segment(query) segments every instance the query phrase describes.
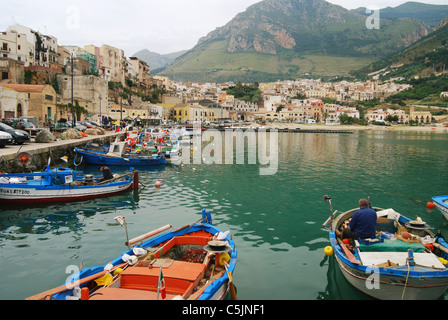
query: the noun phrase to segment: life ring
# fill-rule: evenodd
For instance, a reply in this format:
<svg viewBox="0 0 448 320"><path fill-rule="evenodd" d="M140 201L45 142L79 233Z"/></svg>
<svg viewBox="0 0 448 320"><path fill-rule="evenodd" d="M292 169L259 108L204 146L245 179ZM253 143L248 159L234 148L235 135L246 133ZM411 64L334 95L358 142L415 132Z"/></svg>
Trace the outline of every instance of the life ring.
<svg viewBox="0 0 448 320"><path fill-rule="evenodd" d="M138 139L136 138L132 138L130 137L126 139L127 144L128 146L132 146L138 143Z"/></svg>
<svg viewBox="0 0 448 320"><path fill-rule="evenodd" d="M230 260L230 257L228 253L224 252L219 255L219 264L220 266L224 266L226 262L228 264Z"/></svg>

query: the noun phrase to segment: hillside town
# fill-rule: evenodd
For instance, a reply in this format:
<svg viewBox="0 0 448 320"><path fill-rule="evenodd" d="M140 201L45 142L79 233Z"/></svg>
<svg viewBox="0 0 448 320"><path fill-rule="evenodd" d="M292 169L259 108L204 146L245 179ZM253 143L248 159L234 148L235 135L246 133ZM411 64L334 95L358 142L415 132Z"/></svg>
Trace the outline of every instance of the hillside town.
<svg viewBox="0 0 448 320"><path fill-rule="evenodd" d="M241 100L228 93L228 89L238 84L232 83L177 83L164 76L152 75L147 63L135 57L126 57L123 50L105 44L100 47L89 45L82 47L59 44L56 37L44 34L21 25L14 25L0 33L1 52L0 59L0 115L2 119L13 119L25 116L35 118L41 128L62 120L71 123L75 115L77 121L90 120L105 124L127 121L139 121L150 124L172 123L183 124L198 121L205 123L219 123L225 121L243 121L311 123L339 124L342 114L354 119L364 118L367 122L383 123L392 115L397 123L431 124L435 119L429 111L417 111L413 106L407 110L392 108L371 108L361 114L355 103L372 100L381 102L388 97L401 91L409 89L410 85L376 81L354 82L344 81L332 82L310 79L257 84L262 97L257 101Z"/></svg>

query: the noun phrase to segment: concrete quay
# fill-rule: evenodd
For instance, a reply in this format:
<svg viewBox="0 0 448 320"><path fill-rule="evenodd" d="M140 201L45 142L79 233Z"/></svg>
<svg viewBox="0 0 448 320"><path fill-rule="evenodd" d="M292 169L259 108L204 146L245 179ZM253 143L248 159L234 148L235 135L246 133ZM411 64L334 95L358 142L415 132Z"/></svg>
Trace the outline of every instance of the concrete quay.
<svg viewBox="0 0 448 320"><path fill-rule="evenodd" d="M22 152L26 152L30 154L32 158L31 162L28 166L34 171L42 171L48 162L48 159L51 158L51 165L54 166L61 164L64 166L71 166L71 165L76 154L74 151L74 147L82 146L89 142L96 143L108 143L114 140L116 136L121 135L125 132L123 131L116 133L112 131L102 135L84 137L80 139L62 140L46 143L38 143L32 142L21 145L7 145L3 148L0 148L0 172L6 172L10 173L23 172L23 167L16 163L17 155ZM66 156L68 157L68 163L63 162L60 158Z"/></svg>

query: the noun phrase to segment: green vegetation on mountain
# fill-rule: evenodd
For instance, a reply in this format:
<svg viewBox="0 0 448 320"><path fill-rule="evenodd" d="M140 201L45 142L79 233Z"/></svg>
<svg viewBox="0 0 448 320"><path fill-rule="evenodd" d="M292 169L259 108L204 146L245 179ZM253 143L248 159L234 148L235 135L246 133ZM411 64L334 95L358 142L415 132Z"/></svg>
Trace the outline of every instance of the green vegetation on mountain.
<svg viewBox="0 0 448 320"><path fill-rule="evenodd" d="M440 97L440 93L445 91L446 93L448 90L448 78L445 74L437 77L433 75L431 77L415 79L411 79L408 83L412 85L412 88L398 93L394 95L387 98L386 102L402 105L402 106L406 105L406 102L413 103L437 105L447 107L448 99Z"/></svg>
<svg viewBox="0 0 448 320"><path fill-rule="evenodd" d="M423 77L427 77L433 74L441 73L448 68L448 33L448 18L443 20L435 31L424 37L409 47L385 58L374 62L367 66L351 73L358 78L365 78L369 76L378 76L380 80L385 80L395 78L399 78L410 79L416 76Z"/></svg>
<svg viewBox="0 0 448 320"><path fill-rule="evenodd" d="M381 18L380 29L370 29L366 27L367 17L321 0L265 0L249 7L246 11L239 14L226 25L211 32L199 41L195 47L166 67L161 73L175 80L184 81L241 81L246 82L291 79L307 76L315 77L326 76L347 76L351 70L356 70L409 45L429 33L430 29L422 21L409 18L389 19Z"/></svg>
<svg viewBox="0 0 448 320"><path fill-rule="evenodd" d="M262 98L262 93L259 89L259 85L258 82L256 82L249 86L250 85L244 85L240 82L239 82L235 85L237 86L232 86L230 87L226 90L228 94L232 95L237 99L243 101L260 103Z"/></svg>
<svg viewBox="0 0 448 320"><path fill-rule="evenodd" d="M427 4L415 2L407 2L395 7L389 7L380 9L380 17L386 19L391 19L410 18L417 19L422 21L431 27L436 27L448 14L448 5L437 5ZM353 12L368 16L371 14L366 12L366 8L364 7L351 10Z"/></svg>

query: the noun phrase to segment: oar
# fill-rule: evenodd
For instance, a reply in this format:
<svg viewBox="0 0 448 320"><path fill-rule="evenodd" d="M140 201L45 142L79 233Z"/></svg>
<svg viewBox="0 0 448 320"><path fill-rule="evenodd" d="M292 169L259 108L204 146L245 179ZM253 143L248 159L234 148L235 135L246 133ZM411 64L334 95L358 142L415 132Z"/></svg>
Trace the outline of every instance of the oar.
<svg viewBox="0 0 448 320"><path fill-rule="evenodd" d="M229 279L229 287L231 296L233 300L237 300L237 296L235 288L233 282L233 278L232 274L228 269L228 263L227 265L226 261L224 265Z"/></svg>
<svg viewBox="0 0 448 320"><path fill-rule="evenodd" d="M56 288L51 289L36 295L26 298L26 300L42 300L46 298L48 296L52 296L61 292L72 289L88 282L96 279L100 277L101 277L107 273L112 272L112 269L108 271L106 270L105 270L85 278L78 280L80 281L75 281L68 284L65 284ZM118 268L123 268L128 263L125 263L118 265L114 268L113 269L114 270Z"/></svg>
<svg viewBox="0 0 448 320"><path fill-rule="evenodd" d="M123 174L125 175L118 176L118 177L103 181L95 184L96 185L100 185L113 182L113 181L124 178L125 177L131 175L129 174Z"/></svg>

